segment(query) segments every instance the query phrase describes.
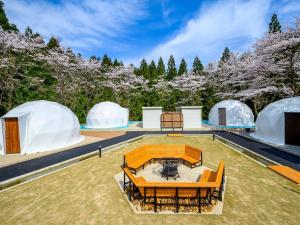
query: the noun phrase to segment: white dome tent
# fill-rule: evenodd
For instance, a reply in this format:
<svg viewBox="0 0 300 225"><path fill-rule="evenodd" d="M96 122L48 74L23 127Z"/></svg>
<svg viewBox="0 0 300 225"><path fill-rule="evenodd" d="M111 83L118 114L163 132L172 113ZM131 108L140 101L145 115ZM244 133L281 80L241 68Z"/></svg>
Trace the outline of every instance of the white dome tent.
<svg viewBox="0 0 300 225"><path fill-rule="evenodd" d="M282 145L287 144L300 145L300 97L293 97L284 99L271 103L264 108L258 115L256 122L256 132L250 135L255 138L259 139L263 141L275 144Z"/></svg>
<svg viewBox="0 0 300 225"><path fill-rule="evenodd" d="M254 116L250 108L245 104L239 101L235 100L224 100L214 105L209 114L209 122L210 124L227 126L237 126L249 127L254 126Z"/></svg>
<svg viewBox="0 0 300 225"><path fill-rule="evenodd" d="M39 100L25 103L13 109L2 117L3 141L2 139L4 148L0 154L5 154L18 153L25 154L46 151L54 149L66 147L78 143L84 139L84 137L80 135L80 125L77 117L70 109L58 103L44 100Z"/></svg>
<svg viewBox="0 0 300 225"><path fill-rule="evenodd" d="M127 126L128 124L129 112L127 108L124 108L117 104L112 102L106 101L107 102L102 102L95 105L92 108L88 113L86 121L86 128L114 128L118 127Z"/></svg>

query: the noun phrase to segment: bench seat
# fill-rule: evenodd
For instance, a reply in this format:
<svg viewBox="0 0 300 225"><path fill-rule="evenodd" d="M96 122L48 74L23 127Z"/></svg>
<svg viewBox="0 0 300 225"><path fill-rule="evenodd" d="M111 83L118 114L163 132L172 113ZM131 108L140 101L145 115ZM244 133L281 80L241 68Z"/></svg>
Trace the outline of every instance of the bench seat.
<svg viewBox="0 0 300 225"><path fill-rule="evenodd" d="M127 166L132 169L136 170L148 162L153 158L147 155L131 163L128 163Z"/></svg>
<svg viewBox="0 0 300 225"><path fill-rule="evenodd" d="M183 155L182 158L185 162L186 161L191 164L195 164L199 162L199 159L196 159L187 155Z"/></svg>

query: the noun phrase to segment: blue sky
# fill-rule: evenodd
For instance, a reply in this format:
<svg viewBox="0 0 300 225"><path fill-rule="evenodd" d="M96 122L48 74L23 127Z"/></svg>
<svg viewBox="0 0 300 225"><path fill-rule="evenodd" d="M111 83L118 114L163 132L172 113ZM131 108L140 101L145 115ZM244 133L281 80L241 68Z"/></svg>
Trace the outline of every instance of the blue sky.
<svg viewBox="0 0 300 225"><path fill-rule="evenodd" d="M177 62L183 57L191 64L195 56L199 56L205 64L219 59L224 47L228 46L232 51L241 52L251 47L251 44L268 30L268 25L272 13L277 13L282 26L291 25L294 21L296 16L300 17L300 1L290 0L253 0L249 1L235 0L220 1L174 0L64 0L4 0L6 12L11 22L15 23L22 31L28 26L43 35L46 40L53 35L59 37L63 46L72 48L76 53L80 52L83 56L88 57L92 55L101 56L106 53L113 58L122 59L126 64L131 63L138 65L143 56L149 61L152 59L157 60L159 56L163 56L165 64L170 54L174 54Z"/></svg>

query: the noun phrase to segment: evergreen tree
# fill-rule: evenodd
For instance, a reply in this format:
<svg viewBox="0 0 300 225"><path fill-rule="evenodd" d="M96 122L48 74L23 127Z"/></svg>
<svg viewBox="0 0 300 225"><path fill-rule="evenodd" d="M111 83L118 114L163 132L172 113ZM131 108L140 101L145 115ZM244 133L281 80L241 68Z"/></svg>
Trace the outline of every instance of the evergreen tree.
<svg viewBox="0 0 300 225"><path fill-rule="evenodd" d="M146 79L150 80L150 73L148 65L146 60L143 58L140 64L139 71L139 75L141 75Z"/></svg>
<svg viewBox="0 0 300 225"><path fill-rule="evenodd" d="M15 24L10 24L10 30L15 32L19 32L19 30Z"/></svg>
<svg viewBox="0 0 300 225"><path fill-rule="evenodd" d="M157 78L157 70L155 62L152 60L149 66L149 70L151 79L152 80Z"/></svg>
<svg viewBox="0 0 300 225"><path fill-rule="evenodd" d="M122 61L120 61L120 66L124 66L124 65Z"/></svg>
<svg viewBox="0 0 300 225"><path fill-rule="evenodd" d="M175 61L175 59L173 55L172 54L169 58L168 62L168 66L167 70L166 77L167 80L171 80L175 77L177 76L177 71Z"/></svg>
<svg viewBox="0 0 300 225"><path fill-rule="evenodd" d="M157 70L157 75L160 76L164 76L165 74L165 67L162 57L160 57L158 61Z"/></svg>
<svg viewBox="0 0 300 225"><path fill-rule="evenodd" d="M59 40L57 38L53 37L52 36L49 40L48 45L47 43L47 48L50 49L59 48Z"/></svg>
<svg viewBox="0 0 300 225"><path fill-rule="evenodd" d="M9 30L17 32L18 30L16 25L14 24L10 24L5 12L4 8L4 4L3 1L0 0L0 26L1 26L3 30Z"/></svg>
<svg viewBox="0 0 300 225"><path fill-rule="evenodd" d="M116 67L120 66L120 64L116 58L113 63L113 66Z"/></svg>
<svg viewBox="0 0 300 225"><path fill-rule="evenodd" d="M187 73L187 65L185 60L183 59L182 59L179 67L178 74L178 75L182 75L186 73Z"/></svg>
<svg viewBox="0 0 300 225"><path fill-rule="evenodd" d="M269 24L269 33L274 33L281 32L281 26L276 14L275 13L272 15L271 22Z"/></svg>
<svg viewBox="0 0 300 225"><path fill-rule="evenodd" d="M28 26L25 30L25 36L28 38L35 38L41 35L38 33L34 33L32 29Z"/></svg>
<svg viewBox="0 0 300 225"><path fill-rule="evenodd" d="M225 47L224 52L223 50L222 56L220 60L219 65L220 67L224 62L228 61L229 57L230 59L230 51L228 47Z"/></svg>
<svg viewBox="0 0 300 225"><path fill-rule="evenodd" d="M33 32L31 28L28 26L25 30L25 35L27 38L31 38L33 36Z"/></svg>
<svg viewBox="0 0 300 225"><path fill-rule="evenodd" d="M107 54L104 54L103 58L102 59L101 65L104 66L108 66L106 67L112 66L112 61L110 57L109 58Z"/></svg>
<svg viewBox="0 0 300 225"><path fill-rule="evenodd" d="M90 58L90 60L92 60L96 61L97 59L98 58L94 55L93 54Z"/></svg>
<svg viewBox="0 0 300 225"><path fill-rule="evenodd" d="M192 68L193 73L197 74L201 74L203 73L203 69L204 69L203 65L198 57L195 57Z"/></svg>
<svg viewBox="0 0 300 225"><path fill-rule="evenodd" d="M10 25L7 17L6 16L4 9L4 4L1 0L0 2L0 24L3 30L10 30Z"/></svg>

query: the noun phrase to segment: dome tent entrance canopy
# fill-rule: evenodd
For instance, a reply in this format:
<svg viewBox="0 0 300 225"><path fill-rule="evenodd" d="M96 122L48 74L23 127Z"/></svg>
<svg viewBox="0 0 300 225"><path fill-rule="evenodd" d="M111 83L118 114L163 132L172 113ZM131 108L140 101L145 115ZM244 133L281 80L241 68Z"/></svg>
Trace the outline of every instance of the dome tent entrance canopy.
<svg viewBox="0 0 300 225"><path fill-rule="evenodd" d="M284 99L271 103L264 108L258 115L256 122L256 132L250 135L254 137L261 140L267 142L280 145L288 144L300 146L300 97L293 97Z"/></svg>
<svg viewBox="0 0 300 225"><path fill-rule="evenodd" d="M214 125L231 126L241 127L241 126L245 127L249 127L254 126L254 116L250 108L245 104L239 101L235 100L224 100L214 105L209 114L209 123Z"/></svg>
<svg viewBox="0 0 300 225"><path fill-rule="evenodd" d="M69 146L78 143L84 139L80 134L80 125L77 117L70 109L58 103L49 101L39 100L41 101L34 101L25 103L13 109L1 118L3 130L3 149L1 154L18 153L23 153L21 154L30 153L41 152Z"/></svg>
<svg viewBox="0 0 300 225"><path fill-rule="evenodd" d="M126 108L124 108L117 104L112 102L106 101L107 102L102 102L95 105L92 108L88 113L86 121L86 128L115 128L125 126L129 125L128 124L129 114L129 110Z"/></svg>

